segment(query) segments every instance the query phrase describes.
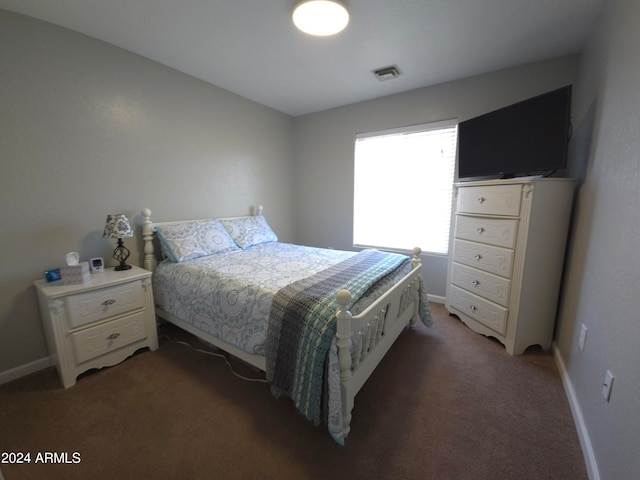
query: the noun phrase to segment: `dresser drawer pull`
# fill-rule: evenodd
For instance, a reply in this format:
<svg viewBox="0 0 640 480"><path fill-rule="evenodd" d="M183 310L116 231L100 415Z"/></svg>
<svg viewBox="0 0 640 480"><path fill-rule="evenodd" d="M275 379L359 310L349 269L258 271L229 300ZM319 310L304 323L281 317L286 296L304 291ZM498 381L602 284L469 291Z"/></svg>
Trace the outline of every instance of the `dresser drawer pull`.
<svg viewBox="0 0 640 480"><path fill-rule="evenodd" d="M108 338L106 339L111 341L117 339L120 335L120 333L114 333L106 337Z"/></svg>
<svg viewBox="0 0 640 480"><path fill-rule="evenodd" d="M478 309L475 305L471 305L470 308L471 311L475 313Z"/></svg>
<svg viewBox="0 0 640 480"><path fill-rule="evenodd" d="M109 306L114 304L115 302L116 304L116 300L112 299L109 299L102 302L101 305L105 306Z"/></svg>
<svg viewBox="0 0 640 480"><path fill-rule="evenodd" d="M473 282L472 280L472 284L477 287L478 286L480 282L478 280L474 280Z"/></svg>
<svg viewBox="0 0 640 480"><path fill-rule="evenodd" d="M486 198L484 197L478 197L477 200L480 204L483 204L486 200Z"/></svg>
<svg viewBox="0 0 640 480"><path fill-rule="evenodd" d="M474 256L475 260L480 261L482 258L483 257L479 254L477 254Z"/></svg>
<svg viewBox="0 0 640 480"><path fill-rule="evenodd" d="M479 234L483 234L485 231L486 230L482 227L480 227L477 229L477 233Z"/></svg>

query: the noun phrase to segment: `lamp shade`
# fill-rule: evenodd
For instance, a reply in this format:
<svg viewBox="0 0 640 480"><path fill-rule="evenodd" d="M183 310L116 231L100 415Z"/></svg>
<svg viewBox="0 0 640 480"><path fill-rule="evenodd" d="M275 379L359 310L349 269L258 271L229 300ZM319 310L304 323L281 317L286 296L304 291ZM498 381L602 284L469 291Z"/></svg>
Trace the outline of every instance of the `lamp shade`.
<svg viewBox="0 0 640 480"><path fill-rule="evenodd" d="M103 237L106 238L114 238L133 237L133 231L126 215L122 214L109 214L107 217Z"/></svg>
<svg viewBox="0 0 640 480"><path fill-rule="evenodd" d="M297 4L293 12L292 18L296 27L307 34L318 36L327 36L336 34L343 30L347 25L349 21L349 13L343 4L336 0L303 0Z"/></svg>

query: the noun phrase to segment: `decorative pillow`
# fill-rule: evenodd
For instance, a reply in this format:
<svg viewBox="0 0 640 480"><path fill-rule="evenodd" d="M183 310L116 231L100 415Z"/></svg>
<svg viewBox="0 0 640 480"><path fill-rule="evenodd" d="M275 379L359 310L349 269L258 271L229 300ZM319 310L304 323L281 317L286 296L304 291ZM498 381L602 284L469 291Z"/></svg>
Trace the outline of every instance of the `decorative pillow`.
<svg viewBox="0 0 640 480"><path fill-rule="evenodd" d="M219 219L233 240L240 248L245 249L251 246L268 242L277 242L278 238L268 224L264 216L250 216L225 219Z"/></svg>
<svg viewBox="0 0 640 480"><path fill-rule="evenodd" d="M201 257L233 250L238 250L238 246L234 242L227 232L224 226L216 220L201 222L193 222L157 227L157 233L163 251L168 258L177 263Z"/></svg>

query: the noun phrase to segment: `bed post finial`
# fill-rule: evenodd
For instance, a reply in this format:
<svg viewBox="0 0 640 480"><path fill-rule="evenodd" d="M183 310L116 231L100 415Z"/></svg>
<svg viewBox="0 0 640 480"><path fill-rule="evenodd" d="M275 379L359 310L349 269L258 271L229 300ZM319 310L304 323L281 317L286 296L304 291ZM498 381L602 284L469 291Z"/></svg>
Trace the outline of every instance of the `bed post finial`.
<svg viewBox="0 0 640 480"><path fill-rule="evenodd" d="M151 220L151 210L147 208L143 208L141 211L143 218L142 230L143 236L145 258L144 261L144 266L146 270L153 271L156 265L156 261L153 243L153 234L155 229Z"/></svg>
<svg viewBox="0 0 640 480"><path fill-rule="evenodd" d="M262 216L263 214L263 205L257 205L255 212L255 216Z"/></svg>
<svg viewBox="0 0 640 480"><path fill-rule="evenodd" d="M413 248L412 268L416 268L417 266L421 264L420 256L422 251L420 247Z"/></svg>

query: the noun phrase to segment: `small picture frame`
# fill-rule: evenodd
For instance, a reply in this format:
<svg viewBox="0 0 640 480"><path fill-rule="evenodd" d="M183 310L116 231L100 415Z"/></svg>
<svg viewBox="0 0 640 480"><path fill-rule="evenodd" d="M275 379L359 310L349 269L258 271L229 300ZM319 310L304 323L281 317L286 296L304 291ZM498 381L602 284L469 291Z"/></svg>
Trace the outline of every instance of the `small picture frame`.
<svg viewBox="0 0 640 480"><path fill-rule="evenodd" d="M104 259L101 257L95 257L90 259L90 267L91 273L95 274L98 273L103 273L104 271Z"/></svg>

